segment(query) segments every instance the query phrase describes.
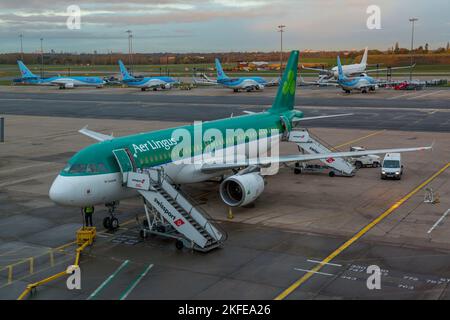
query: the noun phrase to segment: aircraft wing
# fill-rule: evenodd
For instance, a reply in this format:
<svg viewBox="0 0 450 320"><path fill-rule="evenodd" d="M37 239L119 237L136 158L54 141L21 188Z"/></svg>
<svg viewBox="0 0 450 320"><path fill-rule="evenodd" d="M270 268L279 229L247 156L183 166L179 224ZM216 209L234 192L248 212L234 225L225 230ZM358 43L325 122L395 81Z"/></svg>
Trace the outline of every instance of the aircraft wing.
<svg viewBox="0 0 450 320"><path fill-rule="evenodd" d="M292 122L306 121L311 120L322 119L327 118L331 118L347 116L353 115L353 113L349 113L345 114L329 115L322 116L306 117L301 118L295 117L292 120Z"/></svg>
<svg viewBox="0 0 450 320"><path fill-rule="evenodd" d="M382 72L391 70L408 69L413 68L417 65L415 64L411 66L409 66L395 67L379 69L370 69L365 71L365 73Z"/></svg>
<svg viewBox="0 0 450 320"><path fill-rule="evenodd" d="M110 140L114 138L112 135L107 135L100 133L87 129L88 126L86 126L84 127L77 132L79 132L95 140L99 141L103 141Z"/></svg>
<svg viewBox="0 0 450 320"><path fill-rule="evenodd" d="M54 85L70 87L73 87L74 85L74 81L67 79L63 79L59 80L57 79L50 82L52 83L50 84Z"/></svg>
<svg viewBox="0 0 450 320"><path fill-rule="evenodd" d="M255 158L227 163L221 163L207 162L202 164L201 170L204 172L209 172L220 171L245 167L252 166L266 167L274 163L302 162L306 161L324 159L329 159L333 162L333 158L354 157L375 154L381 154L397 152L397 153L430 150L432 146L426 147L407 148L387 149L369 150L361 151L335 152L316 154L309 154L303 155L303 154L274 157Z"/></svg>
<svg viewBox="0 0 450 320"><path fill-rule="evenodd" d="M302 66L302 69L314 71L321 73L321 74L334 75L334 74L331 70L319 68L307 67L306 68L303 64Z"/></svg>

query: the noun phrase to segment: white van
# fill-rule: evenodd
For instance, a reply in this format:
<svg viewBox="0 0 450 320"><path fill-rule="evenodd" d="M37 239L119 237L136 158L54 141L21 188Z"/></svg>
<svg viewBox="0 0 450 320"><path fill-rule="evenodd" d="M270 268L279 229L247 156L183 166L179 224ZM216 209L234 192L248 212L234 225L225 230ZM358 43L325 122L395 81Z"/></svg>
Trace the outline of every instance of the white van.
<svg viewBox="0 0 450 320"><path fill-rule="evenodd" d="M403 166L401 162L401 154L399 153L387 153L384 158L381 169L381 179L391 178L400 180L403 172Z"/></svg>

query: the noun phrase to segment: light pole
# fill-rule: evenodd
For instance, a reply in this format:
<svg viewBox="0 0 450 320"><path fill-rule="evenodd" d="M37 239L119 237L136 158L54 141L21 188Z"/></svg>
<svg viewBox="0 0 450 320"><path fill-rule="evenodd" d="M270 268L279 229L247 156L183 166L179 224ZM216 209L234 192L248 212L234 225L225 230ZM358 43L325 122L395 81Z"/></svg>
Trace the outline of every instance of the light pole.
<svg viewBox="0 0 450 320"><path fill-rule="evenodd" d="M282 67L283 59L283 36L284 28L287 26L283 25L279 25L278 28L279 29L278 32L280 32L280 78L282 77L283 71L283 65Z"/></svg>
<svg viewBox="0 0 450 320"><path fill-rule="evenodd" d="M21 59L23 62L23 35L22 32L19 36L20 40L20 45Z"/></svg>
<svg viewBox="0 0 450 320"><path fill-rule="evenodd" d="M410 18L409 20L412 24L412 28L411 45L411 49L410 56L411 54L410 72L410 81L412 81L412 67L414 59L413 58L414 52L413 54L414 46L414 38L415 22L419 20L418 18Z"/></svg>
<svg viewBox="0 0 450 320"><path fill-rule="evenodd" d="M128 37L129 55L129 64L131 73L133 73L133 69L132 54L132 39L133 37L132 32L131 30L127 30L126 33L128 33Z"/></svg>
<svg viewBox="0 0 450 320"><path fill-rule="evenodd" d="M44 59L43 44L43 40L45 39L41 38L40 37L41 47L41 78L43 78L44 66Z"/></svg>

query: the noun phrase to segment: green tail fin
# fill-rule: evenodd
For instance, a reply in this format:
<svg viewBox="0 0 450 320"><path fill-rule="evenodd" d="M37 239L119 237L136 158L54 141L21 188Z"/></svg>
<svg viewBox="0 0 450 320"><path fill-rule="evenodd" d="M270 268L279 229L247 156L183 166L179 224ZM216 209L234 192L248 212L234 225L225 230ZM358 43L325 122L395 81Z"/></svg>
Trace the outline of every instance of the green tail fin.
<svg viewBox="0 0 450 320"><path fill-rule="evenodd" d="M274 113L280 113L294 109L297 76L297 72L299 55L299 51L296 50L291 52L286 68L284 72L283 77L280 83L275 101L272 106L268 111Z"/></svg>

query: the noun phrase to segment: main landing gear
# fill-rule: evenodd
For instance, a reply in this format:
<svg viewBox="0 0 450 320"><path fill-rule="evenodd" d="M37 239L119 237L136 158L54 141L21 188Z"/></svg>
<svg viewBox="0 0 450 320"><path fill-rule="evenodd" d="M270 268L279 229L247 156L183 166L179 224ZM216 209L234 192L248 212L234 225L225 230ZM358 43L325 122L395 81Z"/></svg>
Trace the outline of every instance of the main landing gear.
<svg viewBox="0 0 450 320"><path fill-rule="evenodd" d="M114 231L119 228L119 222L118 218L114 215L114 211L118 205L119 204L116 202L105 204L108 209L109 215L103 219L103 225L106 229L110 231Z"/></svg>

